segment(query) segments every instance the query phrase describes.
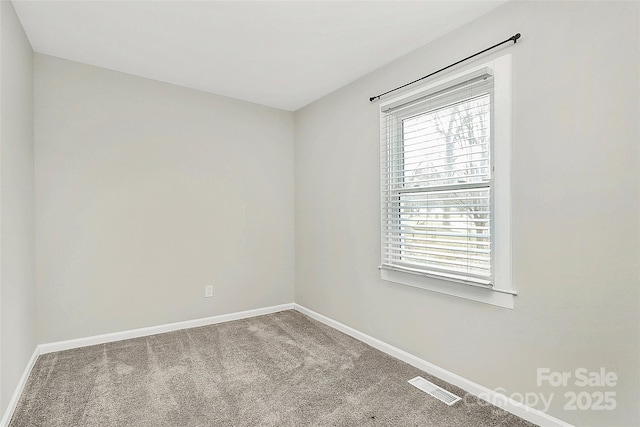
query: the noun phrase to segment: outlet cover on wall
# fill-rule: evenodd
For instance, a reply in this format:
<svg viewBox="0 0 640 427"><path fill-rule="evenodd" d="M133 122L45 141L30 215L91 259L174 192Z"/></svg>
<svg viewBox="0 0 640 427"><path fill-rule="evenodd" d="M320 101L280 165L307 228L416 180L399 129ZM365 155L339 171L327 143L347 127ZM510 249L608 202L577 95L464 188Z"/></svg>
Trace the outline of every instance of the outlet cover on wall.
<svg viewBox="0 0 640 427"><path fill-rule="evenodd" d="M213 285L206 285L205 288L205 298L208 298L213 296Z"/></svg>

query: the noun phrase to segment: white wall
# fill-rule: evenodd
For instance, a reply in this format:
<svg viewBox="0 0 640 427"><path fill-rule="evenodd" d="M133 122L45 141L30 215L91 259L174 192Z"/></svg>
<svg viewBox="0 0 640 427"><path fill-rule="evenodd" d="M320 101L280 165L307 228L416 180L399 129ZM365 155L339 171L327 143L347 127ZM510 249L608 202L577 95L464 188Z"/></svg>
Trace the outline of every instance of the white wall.
<svg viewBox="0 0 640 427"><path fill-rule="evenodd" d="M296 302L414 354L430 362L490 388L503 388L505 393L555 393L549 414L581 426L639 426L640 376L639 297L640 279L639 180L639 3L633 2L511 2L454 32L296 112L295 126ZM378 103L369 103L369 97L419 77L519 32L523 35L518 43L484 58L495 57L508 52L513 55L512 209L513 219L513 285L519 292L514 311L386 282L380 281L379 126ZM572 372L581 367L596 370L603 367L618 374L619 384L614 388L537 387L536 368ZM615 391L617 403L616 411L565 411L565 392L570 391Z"/></svg>
<svg viewBox="0 0 640 427"><path fill-rule="evenodd" d="M47 56L35 54L35 78L36 201L38 336L41 343L131 329L292 302L294 265L293 240L293 113L261 106ZM204 285L214 284L214 298L204 299Z"/></svg>
<svg viewBox="0 0 640 427"><path fill-rule="evenodd" d="M0 65L0 255L0 415L4 411L36 345L35 280L34 263L34 172L32 54L31 47L16 16L13 6L9 1L0 1L0 38L1 42Z"/></svg>

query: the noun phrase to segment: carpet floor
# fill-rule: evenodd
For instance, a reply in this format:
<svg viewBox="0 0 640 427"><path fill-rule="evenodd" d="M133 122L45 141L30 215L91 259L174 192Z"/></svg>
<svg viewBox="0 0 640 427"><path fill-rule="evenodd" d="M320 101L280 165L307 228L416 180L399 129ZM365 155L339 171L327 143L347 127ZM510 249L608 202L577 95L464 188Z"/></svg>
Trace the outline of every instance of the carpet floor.
<svg viewBox="0 0 640 427"><path fill-rule="evenodd" d="M10 423L10 427L42 426L53 427L141 426L158 427L253 426L388 426L487 427L491 426L528 427L532 424L475 398L455 387L295 311L285 311L258 317L43 355L36 362ZM407 381L419 375L464 398L451 407L410 385Z"/></svg>

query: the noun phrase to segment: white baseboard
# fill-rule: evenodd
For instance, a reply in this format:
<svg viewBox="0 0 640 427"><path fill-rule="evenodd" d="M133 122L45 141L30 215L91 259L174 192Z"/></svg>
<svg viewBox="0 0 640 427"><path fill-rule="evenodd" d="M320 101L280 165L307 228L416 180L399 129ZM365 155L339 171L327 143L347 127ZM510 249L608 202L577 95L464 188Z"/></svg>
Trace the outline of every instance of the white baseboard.
<svg viewBox="0 0 640 427"><path fill-rule="evenodd" d="M0 421L0 427L8 427L21 395L25 387L30 374L40 354L38 346L37 345L16 387L2 418Z"/></svg>
<svg viewBox="0 0 640 427"><path fill-rule="evenodd" d="M131 330L64 341L42 344L37 346L19 382L0 423L0 427L7 427L15 410L30 373L39 355L49 353L145 336L237 320L294 309L318 321L342 332L379 350L460 388L528 421L543 427L574 427L574 426L538 410L526 406L503 395L435 365L332 319L311 310L299 304L291 303L280 305L209 317Z"/></svg>
<svg viewBox="0 0 640 427"><path fill-rule="evenodd" d="M38 346L40 354L44 354L83 347L147 336L179 330L209 325L274 313L281 311L294 309L294 303L289 303L280 305L209 317L155 326L99 335L76 339L42 344Z"/></svg>
<svg viewBox="0 0 640 427"><path fill-rule="evenodd" d="M100 344L128 339L141 337L190 328L203 326L237 320L294 309L294 303L280 305L215 316L143 328L99 335L76 339L37 345L16 388L0 422L0 427L7 427L12 417L32 369L38 357L43 354Z"/></svg>
<svg viewBox="0 0 640 427"><path fill-rule="evenodd" d="M342 332L379 350L462 389L471 394L489 402L521 418L543 427L574 427L574 426L536 409L527 406L504 395L473 382L447 370L432 364L411 354L341 323L298 304L294 304L296 310L324 324Z"/></svg>

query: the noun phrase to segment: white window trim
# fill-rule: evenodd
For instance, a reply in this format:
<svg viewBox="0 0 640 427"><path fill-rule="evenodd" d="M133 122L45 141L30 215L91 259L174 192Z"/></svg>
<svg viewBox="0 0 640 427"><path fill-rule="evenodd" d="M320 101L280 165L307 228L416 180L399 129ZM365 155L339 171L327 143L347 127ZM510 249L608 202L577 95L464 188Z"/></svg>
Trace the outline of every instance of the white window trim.
<svg viewBox="0 0 640 427"><path fill-rule="evenodd" d="M491 288L450 281L425 275L415 274L380 267L381 280L393 282L467 299L510 309L514 309L514 299L517 294L512 286L511 254L512 250L511 237L511 189L510 185L511 147L511 55L507 54L491 61L439 80L380 104L381 120L385 107L419 95L441 85L484 68L491 69L494 77L494 130L493 152L495 169L493 175L495 181L494 198L494 217L491 221L495 223L494 250L494 282Z"/></svg>

